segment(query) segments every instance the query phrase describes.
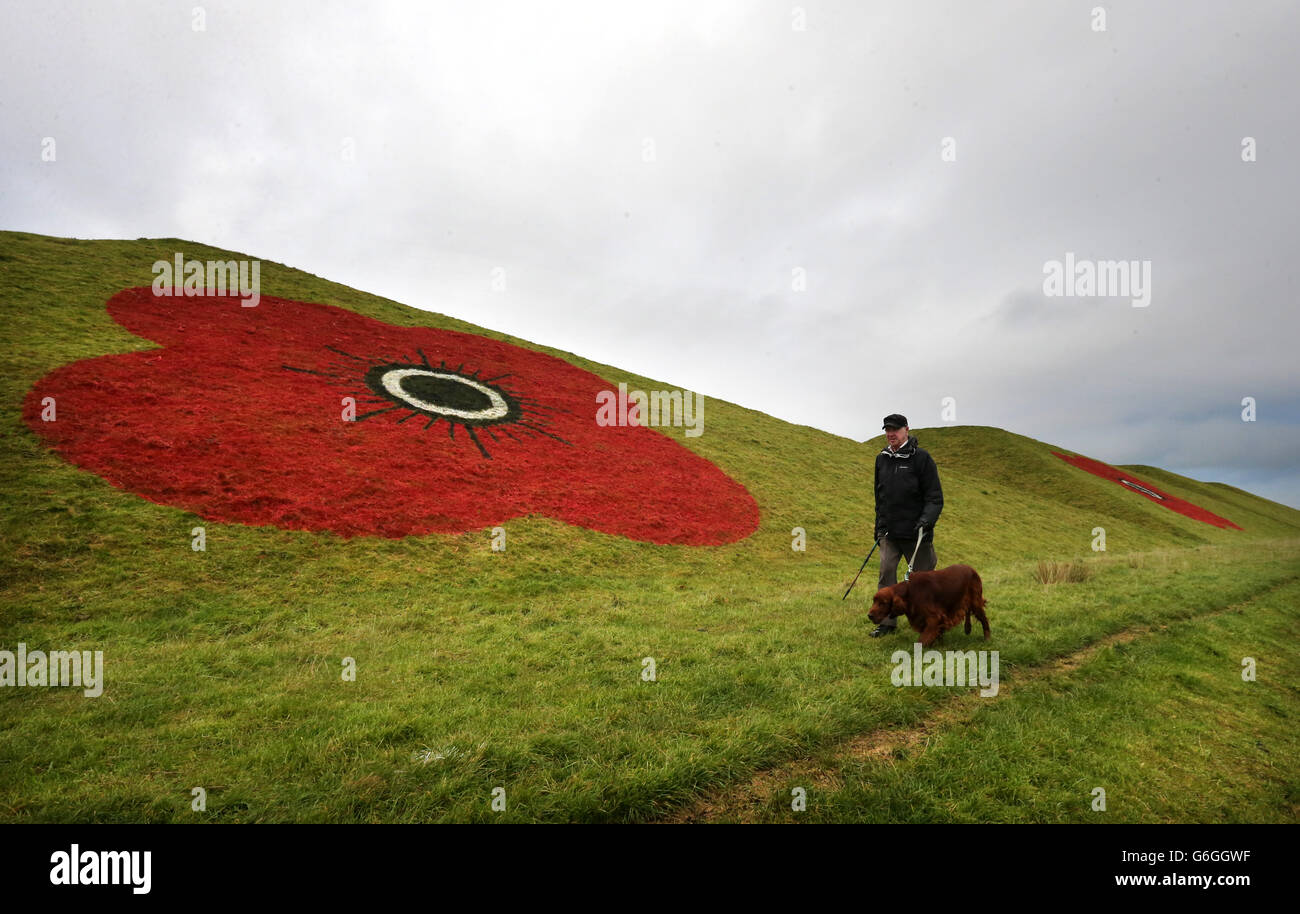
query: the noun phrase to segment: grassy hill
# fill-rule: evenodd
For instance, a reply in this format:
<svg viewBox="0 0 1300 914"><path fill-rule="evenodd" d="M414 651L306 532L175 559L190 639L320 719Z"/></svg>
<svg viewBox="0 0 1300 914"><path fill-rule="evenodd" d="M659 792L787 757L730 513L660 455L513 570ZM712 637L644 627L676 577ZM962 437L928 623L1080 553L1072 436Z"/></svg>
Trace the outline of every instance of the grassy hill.
<svg viewBox="0 0 1300 914"><path fill-rule="evenodd" d="M495 821L652 820L749 781L755 772L822 752L864 732L917 726L953 698L950 688L894 689L889 654L914 638L868 639L864 605L874 590L875 560L848 602L839 599L870 545L873 463L883 439L855 442L711 398L702 437L662 430L745 485L762 510L759 529L724 547L651 545L534 516L507 521L508 551L493 553L487 530L384 540L213 522L118 489L56 456L20 421L21 400L46 373L80 359L153 347L111 320L103 303L121 288L150 284L154 260L246 257L175 239L84 241L0 232L0 496L0 647L104 650L106 693L93 701L70 689L0 688L0 821ZM1056 446L990 427L916 429L940 469L947 503L936 534L940 565L967 561L983 575L1003 679L1012 684L1123 632L1151 632L1243 605L1300 577L1300 512L1221 484L1198 482L1151 467L1127 467L1138 476L1242 526L1224 531L1176 513L1051 456ZM1258 725L1203 731L1214 757L1196 765L1205 780L1260 743L1276 759L1296 757L1298 693L1279 672L1295 653L1263 633L1297 629L1294 600L1259 603L1259 688L1209 690L1200 717L1235 714ZM334 305L394 324L470 332L556 355L617 385L671 389L674 379L653 380L364 293L263 260L262 294ZM1147 743L1105 754L1104 778L1131 777L1133 791L1163 791L1130 817L1147 822L1217 816L1197 799L1198 779L1175 791L1123 766L1159 754L1160 726L1177 726L1177 708L1146 730ZM1088 819L1090 797L1062 781L1061 766L1029 754L1017 819ZM1233 809L1242 819L1294 821L1300 788L1291 766L1249 768ZM1168 678L1128 676L1115 666L1088 700L1110 709L1164 707ZM906 818L886 793L859 785L827 806L829 818L882 821ZM951 748L925 757L916 777L953 780L972 795L996 789L985 772L943 765ZM1240 658L1200 647L1187 655L1185 676L1239 681ZM1040 559L1086 565L1083 583L1044 585L1034 575ZM1065 737L1040 716L1028 741L1049 759ZM1015 717L1022 690L1011 688L992 714ZM985 644L954 631L945 647L983 649ZM206 525L207 552L190 549L190 529ZM1107 552L1091 551L1094 527L1106 528ZM793 527L806 530L807 551L791 550ZM928 808L920 818L962 817L957 809ZM207 790L207 810L191 809L193 787ZM654 658L658 681L642 680L643 658ZM345 657L356 659L356 681L340 677ZM491 809L494 788L505 788L506 811ZM1005 802L973 807L1009 819Z"/></svg>

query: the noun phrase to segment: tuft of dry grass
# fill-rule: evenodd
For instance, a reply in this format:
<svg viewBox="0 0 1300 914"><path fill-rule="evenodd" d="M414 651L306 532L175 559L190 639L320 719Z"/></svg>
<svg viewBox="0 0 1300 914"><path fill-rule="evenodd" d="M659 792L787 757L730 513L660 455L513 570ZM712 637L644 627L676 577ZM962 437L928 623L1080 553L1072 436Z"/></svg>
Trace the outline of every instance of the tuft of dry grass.
<svg viewBox="0 0 1300 914"><path fill-rule="evenodd" d="M1040 560L1037 564L1035 575L1039 582L1043 584L1068 583L1077 583L1087 580L1091 575L1091 569L1081 561L1075 560L1068 562L1063 562Z"/></svg>

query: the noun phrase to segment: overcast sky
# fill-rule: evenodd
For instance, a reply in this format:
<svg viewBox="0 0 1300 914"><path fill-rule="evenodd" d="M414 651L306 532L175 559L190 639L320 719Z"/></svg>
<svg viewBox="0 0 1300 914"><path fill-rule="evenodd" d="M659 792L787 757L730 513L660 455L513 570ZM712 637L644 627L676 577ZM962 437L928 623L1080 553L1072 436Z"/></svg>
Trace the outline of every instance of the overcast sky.
<svg viewBox="0 0 1300 914"><path fill-rule="evenodd" d="M1300 397L1292 380L1299 319L1296 304L1300 4L1259 2L663 2L522 3L5 2L0 7L0 228L88 238L178 237L230 248L848 437L871 438L887 412L906 413L922 444L951 396L957 424L996 425L1116 464L1143 463L1238 486L1300 508ZM1078 260L1150 261L1150 305L1135 309L1130 297L1048 297L1043 266L1070 253ZM1242 422L1242 398L1256 398L1257 422ZM42 161L43 138L55 139L56 161ZM1243 138L1254 137L1256 162L1243 161Z"/></svg>

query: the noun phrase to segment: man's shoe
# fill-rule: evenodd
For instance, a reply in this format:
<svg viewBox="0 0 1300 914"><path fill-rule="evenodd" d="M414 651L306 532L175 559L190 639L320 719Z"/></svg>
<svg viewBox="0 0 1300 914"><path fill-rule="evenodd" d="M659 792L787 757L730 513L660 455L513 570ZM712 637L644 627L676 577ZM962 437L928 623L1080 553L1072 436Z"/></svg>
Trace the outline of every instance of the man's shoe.
<svg viewBox="0 0 1300 914"><path fill-rule="evenodd" d="M887 627L882 624L876 627L869 635L871 637L878 637L896 632L897 628L896 626Z"/></svg>

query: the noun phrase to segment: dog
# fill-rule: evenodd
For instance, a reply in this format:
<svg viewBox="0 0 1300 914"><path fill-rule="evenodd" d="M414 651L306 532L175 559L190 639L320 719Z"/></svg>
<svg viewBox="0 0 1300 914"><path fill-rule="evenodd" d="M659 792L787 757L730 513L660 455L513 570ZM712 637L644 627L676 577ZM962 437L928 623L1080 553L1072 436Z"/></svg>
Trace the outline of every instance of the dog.
<svg viewBox="0 0 1300 914"><path fill-rule="evenodd" d="M871 621L878 624L888 617L906 616L913 629L919 632L922 647L927 648L964 618L966 635L972 632L971 615L982 623L985 640L989 640L991 632L980 577L972 567L965 565L952 565L939 570L915 572L905 581L880 589L876 594L868 614Z"/></svg>

